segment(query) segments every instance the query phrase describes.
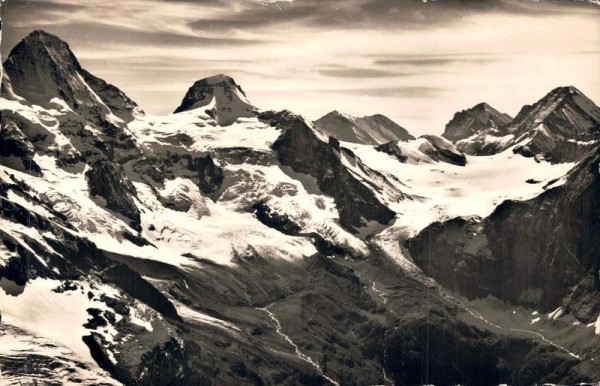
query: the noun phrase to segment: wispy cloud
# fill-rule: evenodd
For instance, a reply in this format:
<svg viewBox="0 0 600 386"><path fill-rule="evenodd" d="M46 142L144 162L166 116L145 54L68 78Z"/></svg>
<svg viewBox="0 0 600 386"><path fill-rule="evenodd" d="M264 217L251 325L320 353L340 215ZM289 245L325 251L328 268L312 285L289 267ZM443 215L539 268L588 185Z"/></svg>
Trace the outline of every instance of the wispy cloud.
<svg viewBox="0 0 600 386"><path fill-rule="evenodd" d="M349 78L354 78L358 79L365 78L388 78L392 77L409 76L413 74L390 70L373 68L369 68L337 66L330 66L328 67L319 69L318 73L326 77Z"/></svg>

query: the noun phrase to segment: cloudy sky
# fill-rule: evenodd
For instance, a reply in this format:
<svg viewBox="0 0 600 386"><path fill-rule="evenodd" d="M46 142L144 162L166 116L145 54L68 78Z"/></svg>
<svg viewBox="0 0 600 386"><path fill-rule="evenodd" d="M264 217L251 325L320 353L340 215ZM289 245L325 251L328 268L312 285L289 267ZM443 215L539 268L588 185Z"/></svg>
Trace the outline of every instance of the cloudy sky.
<svg viewBox="0 0 600 386"><path fill-rule="evenodd" d="M191 84L197 79L219 73L231 75L243 87L252 103L263 109L289 109L314 119L334 109L355 115L384 113L414 133L441 133L445 124L456 111L484 101L514 116L522 105L533 103L557 85L574 85L600 104L600 6L594 2L574 1L460 0L186 0L7 0L2 6L3 31L2 50L3 57L26 34L37 28L56 34L67 41L85 68L122 89L149 113L164 114L174 110Z"/></svg>

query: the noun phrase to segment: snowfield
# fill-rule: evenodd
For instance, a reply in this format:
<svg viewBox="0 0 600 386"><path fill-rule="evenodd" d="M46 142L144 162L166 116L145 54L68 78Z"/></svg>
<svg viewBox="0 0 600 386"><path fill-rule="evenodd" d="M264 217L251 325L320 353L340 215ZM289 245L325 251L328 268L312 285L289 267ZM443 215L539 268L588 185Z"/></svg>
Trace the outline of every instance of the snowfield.
<svg viewBox="0 0 600 386"><path fill-rule="evenodd" d="M77 282L79 289L60 292L55 292L62 285L62 281L46 279L34 279L27 283L22 293L17 296L11 296L0 290L0 299L2 306L2 322L21 329L37 336L46 338L67 348L89 365L95 366L96 362L91 357L89 349L82 340L82 336L89 335L89 330L82 326L89 320L88 308L95 308L108 311L108 306L102 302L89 299L88 292L103 293L109 296L118 297L118 292L111 287L99 284L93 288L86 282ZM102 333L111 340L117 332L109 326Z"/></svg>
<svg viewBox="0 0 600 386"><path fill-rule="evenodd" d="M527 200L539 195L547 184L559 179L575 166L575 163L552 164L513 154L512 149L490 156L467 156L467 166L458 166L443 162L413 163L401 163L393 157L368 146L346 143L342 145L352 150L367 166L382 173L399 190L411 196L410 200L397 200L383 196L390 208L398 213L394 227L404 229L409 237L415 234L433 222L445 220L461 216L473 216L486 217L501 203L506 200Z"/></svg>

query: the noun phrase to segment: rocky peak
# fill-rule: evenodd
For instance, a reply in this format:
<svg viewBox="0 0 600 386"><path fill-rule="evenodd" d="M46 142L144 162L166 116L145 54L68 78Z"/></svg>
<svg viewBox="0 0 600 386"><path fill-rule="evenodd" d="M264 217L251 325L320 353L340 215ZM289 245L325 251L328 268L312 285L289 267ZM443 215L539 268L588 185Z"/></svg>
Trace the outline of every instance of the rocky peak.
<svg viewBox="0 0 600 386"><path fill-rule="evenodd" d="M600 132L600 108L579 90L572 86L555 88L532 106L524 106L509 127L508 131L518 137L538 129L543 125L549 135L558 135L567 139L586 141L599 138Z"/></svg>
<svg viewBox="0 0 600 386"><path fill-rule="evenodd" d="M473 111L485 113L483 112L493 112L498 111L485 102L482 102L472 107Z"/></svg>
<svg viewBox="0 0 600 386"><path fill-rule="evenodd" d="M251 117L255 116L255 107L251 105L241 87L237 84L233 78L223 74L219 74L196 81L189 89L180 105L174 112L177 113L188 111L202 107L206 107L209 114L222 126L232 125L239 117Z"/></svg>
<svg viewBox="0 0 600 386"><path fill-rule="evenodd" d="M511 122L512 118L508 115L500 112L486 103L482 102L468 109L456 113L450 122L446 125L443 137L453 141L457 141L468 138L475 134L485 130L493 129L497 129L506 125Z"/></svg>
<svg viewBox="0 0 600 386"><path fill-rule="evenodd" d="M125 121L131 120L133 113L141 111L136 104L117 88L94 76L82 68L68 44L56 36L41 30L35 30L27 36L13 48L4 64L7 75L11 82L14 93L26 99L30 102L45 107L50 107L50 101L55 98L62 99L73 110L89 118L106 119L107 116L114 115Z"/></svg>
<svg viewBox="0 0 600 386"><path fill-rule="evenodd" d="M414 137L408 133L408 131L387 117L381 114L376 114L371 116L355 117L334 110L314 122L315 125L319 130L327 135L334 137L342 141L372 145L378 145L393 141L414 139Z"/></svg>

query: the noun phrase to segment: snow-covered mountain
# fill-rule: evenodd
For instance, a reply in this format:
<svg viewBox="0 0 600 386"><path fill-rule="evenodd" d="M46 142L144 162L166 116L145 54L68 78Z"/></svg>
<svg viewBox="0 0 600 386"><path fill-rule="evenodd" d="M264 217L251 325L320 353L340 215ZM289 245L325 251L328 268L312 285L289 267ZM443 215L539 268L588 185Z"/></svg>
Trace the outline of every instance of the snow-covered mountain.
<svg viewBox="0 0 600 386"><path fill-rule="evenodd" d="M585 152L595 147L600 139L600 107L574 87L557 87L533 105L524 106L514 119L498 112L485 104L478 105L471 109L457 113L447 125L443 136L453 141L460 150L472 155L485 155L494 154L512 147L514 152L530 157L544 158L554 162L567 162L578 161Z"/></svg>
<svg viewBox="0 0 600 386"><path fill-rule="evenodd" d="M36 382L145 385L224 385L421 384L426 371L430 383L487 384L545 382L592 382L599 370L595 355L600 336L600 298L596 288L600 241L593 231L598 225L598 145L577 155L580 162L553 163L520 155L513 146L489 156L470 156L440 136L400 138L370 137L377 146L337 138L290 111L264 111L253 106L232 78L222 75L196 81L175 113L161 117L145 113L121 91L83 69L66 43L44 31L35 31L18 44L5 61L0 102L3 123L0 132L0 366L2 383L15 384ZM573 117L574 105L568 104L569 121L560 121L563 129L587 135L589 121ZM574 97L583 112L593 117L594 107L583 109L580 97ZM550 128L559 119L542 118Z"/></svg>
<svg viewBox="0 0 600 386"><path fill-rule="evenodd" d="M222 74L211 77L202 79L194 83L187 92L181 104L174 112L177 113L191 110L199 108L205 108L206 113L216 120L220 126L232 125L238 118L245 117L255 117L255 107L251 105L241 87L230 77Z"/></svg>
<svg viewBox="0 0 600 386"><path fill-rule="evenodd" d="M500 129L512 121L512 117L495 109L486 103L480 103L471 108L456 113L452 119L446 126L443 136L447 139L456 143L464 151L471 154L485 155L488 150L493 154L496 149L489 145L485 140L486 135L500 134ZM480 144L482 148L473 148Z"/></svg>
<svg viewBox="0 0 600 386"><path fill-rule="evenodd" d="M90 119L105 120L109 123L118 125L123 121L130 121L134 114L142 112L138 106L117 88L94 76L82 68L66 42L41 30L36 30L29 35L14 47L4 64L5 73L10 81L15 94L24 98L31 103L46 108L58 108L57 103L63 102L72 110Z"/></svg>
<svg viewBox="0 0 600 386"><path fill-rule="evenodd" d="M337 111L332 111L314 122L315 126L326 135L334 137L341 141L373 145L383 144L390 141L411 140L415 138L408 131L384 115L378 114L370 116L360 117L356 117L341 113Z"/></svg>

